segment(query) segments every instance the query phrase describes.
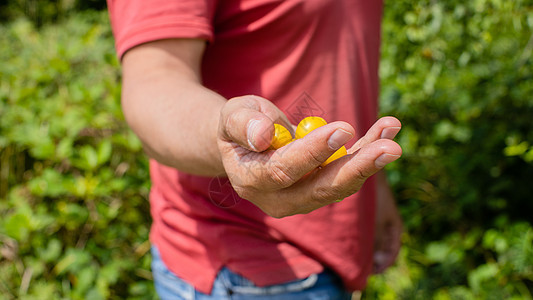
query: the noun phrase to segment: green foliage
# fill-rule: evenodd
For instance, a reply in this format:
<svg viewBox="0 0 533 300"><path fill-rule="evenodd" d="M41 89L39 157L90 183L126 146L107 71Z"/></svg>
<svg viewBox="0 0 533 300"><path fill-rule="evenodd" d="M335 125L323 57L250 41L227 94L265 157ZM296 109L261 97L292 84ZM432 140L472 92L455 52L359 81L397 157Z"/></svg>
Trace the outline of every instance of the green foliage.
<svg viewBox="0 0 533 300"><path fill-rule="evenodd" d="M0 0L0 22L8 22L20 17L24 17L30 20L35 25L40 27L42 25L63 20L72 13L77 11L94 10L101 10L106 8L106 0L56 0L52 1L34 0Z"/></svg>
<svg viewBox="0 0 533 300"><path fill-rule="evenodd" d="M398 139L404 150L403 158L390 167L389 176L396 189L407 231L404 250L397 266L384 275L374 277L364 296L368 299L533 299L533 261L531 181L533 170L533 2L525 0L504 1L494 0L477 0L468 2L452 1L387 1L383 35L382 63L380 72L382 81L382 113L396 115L404 125Z"/></svg>
<svg viewBox="0 0 533 300"><path fill-rule="evenodd" d="M142 154L140 142L126 127L120 108L120 77L107 15L103 12L75 16L60 24L46 26L37 31L31 22L21 19L0 28L0 61L0 162L0 299L92 299L155 298L151 280L148 234L150 218L147 197L149 187L147 161Z"/></svg>

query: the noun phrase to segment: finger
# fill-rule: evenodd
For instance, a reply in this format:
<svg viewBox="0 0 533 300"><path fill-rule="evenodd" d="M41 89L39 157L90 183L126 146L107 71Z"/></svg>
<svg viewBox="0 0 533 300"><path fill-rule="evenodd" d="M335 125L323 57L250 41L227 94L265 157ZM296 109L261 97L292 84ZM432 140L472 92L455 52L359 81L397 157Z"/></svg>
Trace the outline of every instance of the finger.
<svg viewBox="0 0 533 300"><path fill-rule="evenodd" d="M368 178L381 169L387 164L399 158L402 152L401 147L392 140L382 139L365 146L355 154L348 155L340 158L325 167L320 169L315 168L293 184L285 188L278 191L278 199L291 199L291 201L286 201L283 206L279 206L276 212L277 217L284 217L296 214L304 214L326 205L334 202L338 199L342 199L357 192ZM321 135L326 128L335 123L331 123L317 129L304 138L279 149L275 153L279 152L287 147L292 150L297 147L298 143L322 131ZM305 147L299 149L305 151ZM286 170L286 172L290 172L294 170Z"/></svg>
<svg viewBox="0 0 533 300"><path fill-rule="evenodd" d="M402 153L401 147L393 141L385 139L380 139L364 146L357 153L345 156L333 162L320 170L319 174L314 179L313 188L310 197L327 202L332 202L338 199L342 199L351 195L358 191L366 180L388 164L398 159Z"/></svg>
<svg viewBox="0 0 533 300"><path fill-rule="evenodd" d="M322 169L316 169L291 186L280 191L280 198L295 200L286 203L285 211L279 213L284 216L295 214L304 214L326 205L347 197L358 191L367 179L381 169L387 164L399 158L401 154L401 147L392 140L381 139L363 147L359 152L339 158Z"/></svg>
<svg viewBox="0 0 533 300"><path fill-rule="evenodd" d="M271 183L273 187L281 188L288 187L300 179L305 175L318 167L355 135L355 131L351 125L345 122L334 122L318 128L314 130L303 138L297 140L277 150L271 155L264 180Z"/></svg>
<svg viewBox="0 0 533 300"><path fill-rule="evenodd" d="M221 111L220 136L228 142L234 142L243 147L249 150L260 152L266 150L270 145L274 132L274 122L290 127L290 123L287 118L276 106L266 99L256 96L244 96L231 99L226 104Z"/></svg>
<svg viewBox="0 0 533 300"><path fill-rule="evenodd" d="M290 122L288 118L278 107L274 105L269 101L265 99L261 98L258 97L261 104L262 110L268 116L276 123L281 125L285 127L291 134L294 138L295 132L295 126ZM265 101L269 103L263 103Z"/></svg>
<svg viewBox="0 0 533 300"><path fill-rule="evenodd" d="M348 151L349 154L354 153L359 149L366 145L375 141L379 139L393 139L401 129L401 124L399 120L393 117L383 117L374 123L374 124L361 139L358 140Z"/></svg>
<svg viewBox="0 0 533 300"><path fill-rule="evenodd" d="M285 114L275 105L267 99L253 95L241 97L239 97L249 99L249 101L255 101L255 105L257 105L258 109L265 114L272 120L276 123L282 125L289 130L294 137L294 131L293 126Z"/></svg>

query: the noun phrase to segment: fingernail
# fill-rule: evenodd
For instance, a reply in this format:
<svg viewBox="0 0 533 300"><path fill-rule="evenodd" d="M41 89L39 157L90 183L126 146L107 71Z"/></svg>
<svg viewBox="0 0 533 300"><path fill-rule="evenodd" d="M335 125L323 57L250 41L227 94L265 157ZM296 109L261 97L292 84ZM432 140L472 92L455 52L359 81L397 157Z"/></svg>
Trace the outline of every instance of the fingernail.
<svg viewBox="0 0 533 300"><path fill-rule="evenodd" d="M330 137L327 142L329 147L333 150L337 150L340 148L354 136L350 133L346 131L341 129L337 129Z"/></svg>
<svg viewBox="0 0 533 300"><path fill-rule="evenodd" d="M400 131L401 127L388 127L382 130L381 139L394 139L394 138L398 133Z"/></svg>
<svg viewBox="0 0 533 300"><path fill-rule="evenodd" d="M250 120L247 127L247 141L252 150L256 150L256 148L254 144L255 142L255 135L260 122L260 120L256 120L252 119L254 120Z"/></svg>
<svg viewBox="0 0 533 300"><path fill-rule="evenodd" d="M394 155L385 153L378 157L375 161L375 166L380 169L384 167L388 164L396 160L401 156L397 155Z"/></svg>

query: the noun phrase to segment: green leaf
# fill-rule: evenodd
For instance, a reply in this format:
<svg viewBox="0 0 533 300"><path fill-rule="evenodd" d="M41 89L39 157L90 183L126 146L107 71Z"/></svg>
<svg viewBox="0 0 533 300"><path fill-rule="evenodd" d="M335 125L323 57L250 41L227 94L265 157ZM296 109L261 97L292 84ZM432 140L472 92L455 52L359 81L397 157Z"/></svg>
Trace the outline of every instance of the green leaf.
<svg viewBox="0 0 533 300"><path fill-rule="evenodd" d="M3 225L3 229L7 235L19 241L23 241L27 239L29 235L30 231L30 217L26 214L21 213L17 213L7 217L7 218Z"/></svg>
<svg viewBox="0 0 533 300"><path fill-rule="evenodd" d="M53 69L59 73L64 73L68 72L70 68L69 63L62 59L55 57L49 61L49 66Z"/></svg>
<svg viewBox="0 0 533 300"><path fill-rule="evenodd" d="M507 250L508 246L508 244L507 240L502 233L494 229L491 229L486 231L483 237L483 246L487 247L487 248L498 252L501 253Z"/></svg>
<svg viewBox="0 0 533 300"><path fill-rule="evenodd" d="M56 149L56 154L59 159L65 159L70 158L73 154L73 145L74 141L72 139L68 138L63 138L59 143Z"/></svg>
<svg viewBox="0 0 533 300"><path fill-rule="evenodd" d="M427 246L426 251L427 258L433 262L445 262L451 250L449 245L443 242L433 242Z"/></svg>
<svg viewBox="0 0 533 300"><path fill-rule="evenodd" d="M82 169L87 171L91 171L95 169L98 165L98 155L95 149L89 145L83 145L79 151L79 159L73 161L76 166Z"/></svg>
<svg viewBox="0 0 533 300"><path fill-rule="evenodd" d="M43 196L49 196L56 197L61 195L65 195L68 191L65 184L66 179L62 174L55 170L50 168L46 168L41 176L37 177L29 182L29 187L31 191L34 195Z"/></svg>
<svg viewBox="0 0 533 300"><path fill-rule="evenodd" d="M48 243L47 248L38 251L38 253L39 259L45 262L52 262L58 259L61 253L62 247L62 243L57 239L51 239Z"/></svg>
<svg viewBox="0 0 533 300"><path fill-rule="evenodd" d="M493 263L488 263L490 264L485 264L480 266L468 274L468 281L470 286L475 292L479 292L487 281L492 281L498 273L499 271L498 265Z"/></svg>
<svg viewBox="0 0 533 300"><path fill-rule="evenodd" d="M54 270L54 274L60 275L70 271L77 273L78 272L87 266L91 259L90 254L79 249L75 249L70 248L66 252L62 259L55 265Z"/></svg>
<svg viewBox="0 0 533 300"><path fill-rule="evenodd" d="M44 137L39 140L39 142L34 145L30 150L31 153L35 158L40 159L53 159L56 149L55 150L55 145L51 139L46 137Z"/></svg>
<svg viewBox="0 0 533 300"><path fill-rule="evenodd" d="M97 272L94 266L90 266L80 270L77 274L77 283L75 287L75 292L81 295L88 291L90 287L94 286L95 279L97 274Z"/></svg>
<svg viewBox="0 0 533 300"><path fill-rule="evenodd" d="M97 153L98 159L98 164L101 165L105 163L110 159L112 152L112 146L111 141L107 140L103 140L100 144L98 148L98 155Z"/></svg>
<svg viewBox="0 0 533 300"><path fill-rule="evenodd" d="M529 148L529 144L525 141L515 145L510 145L504 148L504 154L507 156L517 156L524 155Z"/></svg>

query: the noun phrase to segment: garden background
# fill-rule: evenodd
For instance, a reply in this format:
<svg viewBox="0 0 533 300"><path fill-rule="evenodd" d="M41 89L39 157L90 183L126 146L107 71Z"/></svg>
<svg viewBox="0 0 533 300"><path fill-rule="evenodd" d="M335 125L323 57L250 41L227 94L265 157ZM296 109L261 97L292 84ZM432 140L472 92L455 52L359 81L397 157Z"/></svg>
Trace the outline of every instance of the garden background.
<svg viewBox="0 0 533 300"><path fill-rule="evenodd" d="M389 179L395 190L405 224L404 245L396 265L382 275L372 277L362 299L533 299L533 27L533 0L412 1L396 0L386 2L381 67L381 113L398 117L404 125L398 139L404 150L403 158L388 167ZM55 1L23 0L1 0L0 9L0 299L155 299L151 279L148 234L150 221L147 197L149 189L147 162L139 142L126 126L120 108L120 75L104 0L61 0Z"/></svg>

